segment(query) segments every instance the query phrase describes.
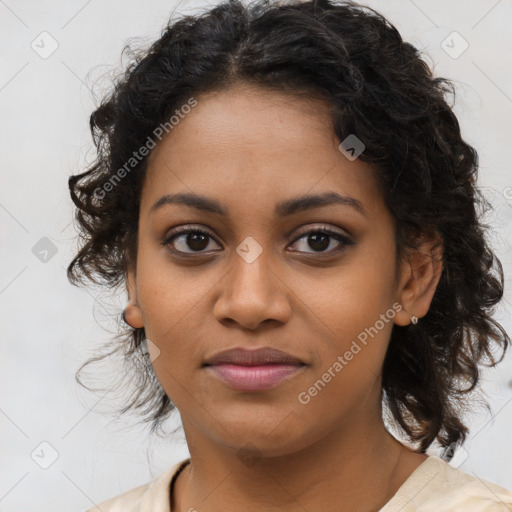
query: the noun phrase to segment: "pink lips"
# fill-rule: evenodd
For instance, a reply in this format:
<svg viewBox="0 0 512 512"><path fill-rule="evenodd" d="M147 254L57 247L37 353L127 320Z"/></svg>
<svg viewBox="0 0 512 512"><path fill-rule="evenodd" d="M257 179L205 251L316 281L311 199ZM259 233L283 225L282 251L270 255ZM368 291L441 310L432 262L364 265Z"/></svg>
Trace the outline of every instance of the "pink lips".
<svg viewBox="0 0 512 512"><path fill-rule="evenodd" d="M207 369L226 384L235 389L245 391L259 391L271 388L294 375L305 366L303 362L287 353L268 347L253 350L238 348L225 351L220 353L206 361L205 365Z"/></svg>
<svg viewBox="0 0 512 512"><path fill-rule="evenodd" d="M227 365L219 365L208 367L228 385L238 390L251 391L261 391L273 387L299 370L302 366L275 365L255 366Z"/></svg>

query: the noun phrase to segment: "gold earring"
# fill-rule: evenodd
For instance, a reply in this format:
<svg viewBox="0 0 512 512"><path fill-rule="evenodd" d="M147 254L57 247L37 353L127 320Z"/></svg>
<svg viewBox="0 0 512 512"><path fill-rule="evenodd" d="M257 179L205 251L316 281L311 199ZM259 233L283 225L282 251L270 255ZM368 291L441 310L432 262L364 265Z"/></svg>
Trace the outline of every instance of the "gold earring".
<svg viewBox="0 0 512 512"><path fill-rule="evenodd" d="M412 316L411 318L411 322L414 326L415 325L418 323L418 317L414 316Z"/></svg>

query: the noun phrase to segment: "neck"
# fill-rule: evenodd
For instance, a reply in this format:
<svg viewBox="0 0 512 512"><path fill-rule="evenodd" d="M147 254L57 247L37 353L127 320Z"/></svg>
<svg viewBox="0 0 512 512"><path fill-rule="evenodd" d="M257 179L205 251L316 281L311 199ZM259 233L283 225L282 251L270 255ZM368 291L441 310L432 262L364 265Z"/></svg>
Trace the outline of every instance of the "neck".
<svg viewBox="0 0 512 512"><path fill-rule="evenodd" d="M173 496L172 510L178 512L193 510L205 510L217 512L238 508L248 512L279 510L284 512L321 510L326 512L343 510L377 510L387 503L410 474L426 457L411 450L400 443L388 433L381 420L367 423L353 423L329 434L300 450L285 455L271 456L243 457L240 451L214 442L210 439L201 435L189 425L184 425L192 461L177 479Z"/></svg>

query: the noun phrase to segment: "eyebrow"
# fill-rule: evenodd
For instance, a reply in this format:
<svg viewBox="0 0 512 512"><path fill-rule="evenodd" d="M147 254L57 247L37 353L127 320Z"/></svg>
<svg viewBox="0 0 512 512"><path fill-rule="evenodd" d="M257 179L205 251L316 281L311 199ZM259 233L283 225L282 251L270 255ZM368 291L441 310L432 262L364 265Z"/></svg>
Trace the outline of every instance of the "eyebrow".
<svg viewBox="0 0 512 512"><path fill-rule="evenodd" d="M366 211L360 201L354 198L333 192L326 192L318 194L300 196L295 198L288 199L277 204L274 215L277 217L283 217L290 216L299 212L332 205L337 204L351 207L360 213L366 216ZM189 193L165 194L149 209L151 214L165 205L179 204L202 211L223 216L227 216L228 212L218 201L204 196Z"/></svg>

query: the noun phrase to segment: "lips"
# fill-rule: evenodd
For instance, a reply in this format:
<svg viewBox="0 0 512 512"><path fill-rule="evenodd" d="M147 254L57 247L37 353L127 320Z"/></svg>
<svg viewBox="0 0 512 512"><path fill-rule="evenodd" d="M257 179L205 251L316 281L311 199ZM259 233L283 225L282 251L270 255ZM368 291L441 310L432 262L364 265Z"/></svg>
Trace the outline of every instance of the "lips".
<svg viewBox="0 0 512 512"><path fill-rule="evenodd" d="M205 362L206 366L226 364L245 366L257 366L272 365L276 364L292 366L300 366L305 364L301 360L285 352L269 347L261 347L263 348L249 350L241 348L228 349L217 354Z"/></svg>
<svg viewBox="0 0 512 512"><path fill-rule="evenodd" d="M260 392L274 387L300 373L307 366L301 360L287 353L268 347L249 350L240 348L230 349L219 353L206 361L203 365L209 374L220 380L226 385L238 391L251 392Z"/></svg>

